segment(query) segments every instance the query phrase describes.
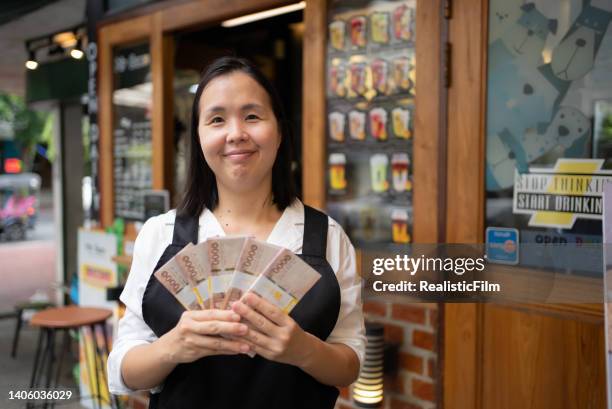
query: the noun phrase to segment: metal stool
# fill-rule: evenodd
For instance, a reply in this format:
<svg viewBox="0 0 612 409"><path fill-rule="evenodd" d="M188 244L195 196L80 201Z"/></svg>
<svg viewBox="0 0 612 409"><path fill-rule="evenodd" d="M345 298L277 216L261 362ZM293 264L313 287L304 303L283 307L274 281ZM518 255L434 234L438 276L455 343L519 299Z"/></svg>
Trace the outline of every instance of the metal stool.
<svg viewBox="0 0 612 409"><path fill-rule="evenodd" d="M39 327L40 331L38 346L36 351L30 385L31 389L42 387L48 389L57 387L62 364L66 352L70 347L69 329L81 330L86 327L90 328L94 347L93 367L94 378L90 380L90 391L97 407L100 408L102 397L99 389L98 372L101 368L104 382L106 383L106 374L104 366L104 354L108 352L106 328L106 320L112 315L112 311L105 309L73 306L53 308L38 312L31 319L31 325ZM54 381L52 386L53 367L56 361L55 350L55 336L57 331L64 331L63 343L58 364L56 369ZM95 331L96 325L101 328L104 340L105 351L101 350L96 339ZM86 365L90 365L89 348L85 347ZM114 396L110 395L112 408L119 407ZM55 402L45 401L43 407L47 408L49 404L54 408ZM43 386L41 383L42 372L46 372ZM26 407L31 409L33 403L28 401Z"/></svg>

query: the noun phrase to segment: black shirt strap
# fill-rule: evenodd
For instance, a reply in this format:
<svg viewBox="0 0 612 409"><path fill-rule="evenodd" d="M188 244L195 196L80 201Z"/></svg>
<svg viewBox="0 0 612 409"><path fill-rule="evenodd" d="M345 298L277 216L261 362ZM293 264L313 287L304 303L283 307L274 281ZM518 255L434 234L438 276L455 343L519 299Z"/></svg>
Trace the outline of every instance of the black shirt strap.
<svg viewBox="0 0 612 409"><path fill-rule="evenodd" d="M198 218L186 215L176 215L174 227L172 244L177 245L183 247L190 242L196 245L198 241L199 223Z"/></svg>
<svg viewBox="0 0 612 409"><path fill-rule="evenodd" d="M307 205L304 205L304 230L302 254L306 255L315 256L326 258L328 224L328 217L323 213Z"/></svg>

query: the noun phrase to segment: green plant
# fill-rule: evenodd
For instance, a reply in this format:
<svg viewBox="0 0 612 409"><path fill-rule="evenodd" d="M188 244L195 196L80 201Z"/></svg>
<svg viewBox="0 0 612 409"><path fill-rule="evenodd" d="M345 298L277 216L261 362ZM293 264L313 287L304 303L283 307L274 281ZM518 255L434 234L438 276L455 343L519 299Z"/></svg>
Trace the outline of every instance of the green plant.
<svg viewBox="0 0 612 409"><path fill-rule="evenodd" d="M36 111L28 108L22 97L16 95L4 93L0 93L0 120L10 132L22 154L23 167L25 171L31 170L36 150L36 145L41 142L46 142L49 147L49 158L52 159L54 153L52 141L52 116L48 113Z"/></svg>

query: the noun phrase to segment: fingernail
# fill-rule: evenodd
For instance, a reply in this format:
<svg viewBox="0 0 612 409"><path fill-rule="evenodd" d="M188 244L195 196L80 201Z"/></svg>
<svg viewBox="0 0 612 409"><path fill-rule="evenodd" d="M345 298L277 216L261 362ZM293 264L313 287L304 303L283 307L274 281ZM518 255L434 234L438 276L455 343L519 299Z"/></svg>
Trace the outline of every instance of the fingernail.
<svg viewBox="0 0 612 409"><path fill-rule="evenodd" d="M245 325L241 325L239 329L240 332L242 333L246 333L248 329L249 328Z"/></svg>
<svg viewBox="0 0 612 409"><path fill-rule="evenodd" d="M241 350L241 352L247 353L249 350L249 346L245 344L242 344L240 348Z"/></svg>
<svg viewBox="0 0 612 409"><path fill-rule="evenodd" d="M234 314L231 315L231 319L235 321L239 321L240 320L240 316L239 315L234 313Z"/></svg>

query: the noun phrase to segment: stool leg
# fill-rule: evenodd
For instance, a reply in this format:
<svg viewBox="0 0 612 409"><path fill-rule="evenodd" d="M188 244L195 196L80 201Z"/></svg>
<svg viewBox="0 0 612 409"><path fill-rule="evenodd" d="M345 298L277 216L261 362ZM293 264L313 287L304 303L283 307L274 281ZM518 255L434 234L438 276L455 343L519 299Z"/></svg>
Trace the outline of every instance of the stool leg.
<svg viewBox="0 0 612 409"><path fill-rule="evenodd" d="M13 341L11 355L12 358L15 358L16 356L17 349L20 332L22 325L23 321L22 320L23 309L19 308L18 310L17 308L17 319L15 331Z"/></svg>
<svg viewBox="0 0 612 409"><path fill-rule="evenodd" d="M30 389L34 388L36 384L35 383L37 379L37 374L39 365L39 361L41 357L41 352L43 341L44 336L46 331L41 327L39 331L39 336L38 343L35 355L33 368L31 376L30 385ZM28 409L32 406L30 401L25 404Z"/></svg>
<svg viewBox="0 0 612 409"><path fill-rule="evenodd" d="M53 367L55 363L55 329L48 329L49 337L48 348L49 360L46 377L45 383L45 387L48 391L49 387L50 389L53 370ZM45 402L43 408L46 409L49 403L48 399L45 399Z"/></svg>
<svg viewBox="0 0 612 409"><path fill-rule="evenodd" d="M57 388L59 385L59 379L61 372L62 364L64 360L67 351L70 345L69 342L69 330L65 328L63 335L62 347L61 348L60 355L57 366L53 388ZM51 404L52 409L55 407L56 402L54 399Z"/></svg>

